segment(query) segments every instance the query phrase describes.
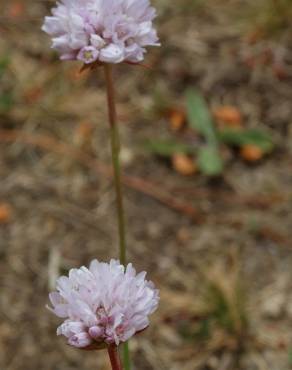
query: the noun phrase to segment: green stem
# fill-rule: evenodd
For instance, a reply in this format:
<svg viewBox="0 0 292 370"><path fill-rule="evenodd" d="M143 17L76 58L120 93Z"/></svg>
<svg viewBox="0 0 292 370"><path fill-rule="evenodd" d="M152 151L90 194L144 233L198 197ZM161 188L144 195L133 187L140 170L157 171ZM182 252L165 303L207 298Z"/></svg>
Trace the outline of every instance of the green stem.
<svg viewBox="0 0 292 370"><path fill-rule="evenodd" d="M120 256L120 260L121 264L125 265L126 261L126 247L125 224L125 220L123 202L123 198L121 181L120 162L119 158L120 148L119 132L117 122L117 117L115 103L115 93L113 80L112 67L109 63L104 65L105 71L107 90L107 96L109 117L111 142L112 158L114 173L114 179L116 195L118 220L119 232Z"/></svg>
<svg viewBox="0 0 292 370"><path fill-rule="evenodd" d="M130 343L126 342L122 345L123 353L123 362L125 370L131 370L131 363L129 349L129 344Z"/></svg>
<svg viewBox="0 0 292 370"><path fill-rule="evenodd" d="M109 64L105 64L104 67L106 80L108 109L109 117L110 131L111 143L112 159L114 174L114 178L116 197L118 221L119 235L120 256L120 260L121 264L126 265L126 244L125 223L125 219L123 203L123 196L121 180L120 162L119 158L120 150L120 143L116 109L115 100L115 92L113 79L112 66ZM130 370L130 359L129 352L128 343L123 344L123 358L125 370Z"/></svg>

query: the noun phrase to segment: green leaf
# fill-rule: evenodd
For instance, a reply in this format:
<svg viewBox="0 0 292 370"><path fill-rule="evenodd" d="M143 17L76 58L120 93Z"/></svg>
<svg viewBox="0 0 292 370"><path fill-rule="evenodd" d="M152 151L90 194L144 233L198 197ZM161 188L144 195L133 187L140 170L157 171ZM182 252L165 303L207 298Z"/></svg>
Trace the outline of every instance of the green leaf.
<svg viewBox="0 0 292 370"><path fill-rule="evenodd" d="M187 104L188 120L190 127L196 130L203 135L207 142L211 145L217 145L217 139L213 121L207 105L203 97L196 90L190 89L187 93Z"/></svg>
<svg viewBox="0 0 292 370"><path fill-rule="evenodd" d="M203 173L208 176L216 176L220 175L223 171L224 166L218 149L211 146L207 146L200 149L198 155L198 163L199 167L202 172Z"/></svg>
<svg viewBox="0 0 292 370"><path fill-rule="evenodd" d="M211 330L211 320L209 317L200 321L199 327L197 331L194 333L194 337L200 341L209 339L210 338Z"/></svg>
<svg viewBox="0 0 292 370"><path fill-rule="evenodd" d="M290 366L292 366L292 348L289 348L288 353L288 361Z"/></svg>
<svg viewBox="0 0 292 370"><path fill-rule="evenodd" d="M0 95L0 112L5 112L12 108L13 104L13 100L12 95L11 93L2 93L4 94Z"/></svg>
<svg viewBox="0 0 292 370"><path fill-rule="evenodd" d="M9 65L10 63L10 59L8 57L4 57L0 59L0 79L4 73Z"/></svg>
<svg viewBox="0 0 292 370"><path fill-rule="evenodd" d="M206 141L206 146L200 149L198 155L198 163L201 170L205 175L212 176L220 175L222 173L224 165L219 150L219 144L213 120L208 107L203 97L199 93L192 89L187 92L187 101L188 119L190 127L198 131L202 135L203 135Z"/></svg>
<svg viewBox="0 0 292 370"><path fill-rule="evenodd" d="M154 154L166 157L170 157L174 154L178 153L189 154L193 154L196 152L195 148L191 146L186 144L180 143L174 140L150 140L146 142L145 141L144 147L150 152Z"/></svg>
<svg viewBox="0 0 292 370"><path fill-rule="evenodd" d="M271 152L274 148L275 145L270 135L262 131L254 129L246 130L225 129L220 131L218 135L221 141L226 144L237 146L254 145L258 147L265 153Z"/></svg>

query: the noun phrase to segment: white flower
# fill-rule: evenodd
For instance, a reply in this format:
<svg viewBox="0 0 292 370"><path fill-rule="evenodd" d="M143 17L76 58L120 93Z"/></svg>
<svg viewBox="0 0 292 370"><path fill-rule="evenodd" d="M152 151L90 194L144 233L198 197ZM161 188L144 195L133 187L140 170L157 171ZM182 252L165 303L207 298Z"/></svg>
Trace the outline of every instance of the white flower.
<svg viewBox="0 0 292 370"><path fill-rule="evenodd" d="M102 49L100 52L100 58L99 58L102 62L109 63L118 63L124 60L124 52L123 48L119 46L114 44L110 44Z"/></svg>
<svg viewBox="0 0 292 370"><path fill-rule="evenodd" d="M87 47L83 47L79 52L77 56L77 59L83 61L87 64L91 63L97 60L99 55L99 52L95 47L91 46L85 46Z"/></svg>
<svg viewBox="0 0 292 370"><path fill-rule="evenodd" d="M82 60L84 63L89 64L97 60L107 63L119 63L124 61L136 63L140 62L144 59L145 47L159 45L156 32L153 27L152 22L156 15L155 9L151 7L149 0L60 0L55 8L52 9L52 16L46 17L42 29L52 37L52 47L58 51L62 60ZM90 57L87 51L91 52Z"/></svg>
<svg viewBox="0 0 292 370"><path fill-rule="evenodd" d="M111 260L109 264L92 260L89 269L85 267L70 270L69 277L61 276L57 282L57 291L50 293L49 297L52 305L51 311L59 317L66 319L57 329L57 334L66 336L70 345L81 348L96 344L117 344L126 341L136 333L146 328L149 324L148 316L156 310L159 300L159 292L154 287L153 283L145 280L146 272L137 274L131 263L126 268L115 260Z"/></svg>

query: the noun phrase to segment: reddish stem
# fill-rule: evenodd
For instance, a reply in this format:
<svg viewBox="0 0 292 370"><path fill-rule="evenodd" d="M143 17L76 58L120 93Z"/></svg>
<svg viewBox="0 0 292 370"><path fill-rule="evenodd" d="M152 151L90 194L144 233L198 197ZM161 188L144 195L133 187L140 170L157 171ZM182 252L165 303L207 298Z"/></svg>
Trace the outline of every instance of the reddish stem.
<svg viewBox="0 0 292 370"><path fill-rule="evenodd" d="M108 347L108 352L112 368L112 370L123 370L119 354L118 349L118 347L114 345L112 345Z"/></svg>

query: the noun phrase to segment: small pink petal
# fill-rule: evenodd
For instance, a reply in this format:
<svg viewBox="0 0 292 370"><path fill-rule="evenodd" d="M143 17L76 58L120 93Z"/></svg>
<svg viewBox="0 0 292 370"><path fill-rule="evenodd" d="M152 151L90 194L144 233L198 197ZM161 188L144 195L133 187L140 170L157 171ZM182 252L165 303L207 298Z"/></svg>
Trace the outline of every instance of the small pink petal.
<svg viewBox="0 0 292 370"><path fill-rule="evenodd" d="M68 343L69 344L75 347L79 348L83 348L89 346L91 343L92 345L92 340L89 335L89 334L84 332L75 335L69 338Z"/></svg>
<svg viewBox="0 0 292 370"><path fill-rule="evenodd" d="M98 341L101 340L102 336L104 332L104 331L101 327L97 326L92 326L94 327L89 328L89 333L90 337Z"/></svg>

